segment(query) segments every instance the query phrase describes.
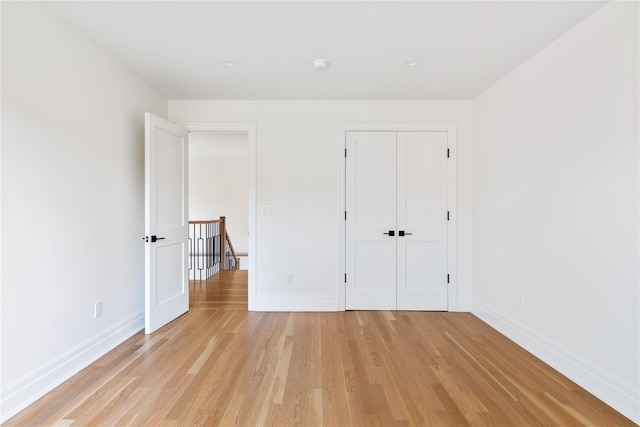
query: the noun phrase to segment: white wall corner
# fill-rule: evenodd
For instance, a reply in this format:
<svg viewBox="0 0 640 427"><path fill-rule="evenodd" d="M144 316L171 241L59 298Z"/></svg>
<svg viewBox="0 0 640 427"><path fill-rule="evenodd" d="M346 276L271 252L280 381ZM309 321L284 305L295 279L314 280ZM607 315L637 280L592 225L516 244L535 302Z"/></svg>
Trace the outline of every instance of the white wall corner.
<svg viewBox="0 0 640 427"><path fill-rule="evenodd" d="M458 312L471 312L472 306L472 301L471 296L467 295L463 295L465 296L458 296L457 299L457 303L455 311Z"/></svg>
<svg viewBox="0 0 640 427"><path fill-rule="evenodd" d="M61 384L144 328L144 311L139 311L128 318L99 333L54 359L37 368L0 390L0 423L3 423Z"/></svg>
<svg viewBox="0 0 640 427"><path fill-rule="evenodd" d="M607 372L557 343L549 340L520 323L484 304L473 300L471 312L486 323L576 383L626 417L640 425L640 389L634 387L622 379Z"/></svg>

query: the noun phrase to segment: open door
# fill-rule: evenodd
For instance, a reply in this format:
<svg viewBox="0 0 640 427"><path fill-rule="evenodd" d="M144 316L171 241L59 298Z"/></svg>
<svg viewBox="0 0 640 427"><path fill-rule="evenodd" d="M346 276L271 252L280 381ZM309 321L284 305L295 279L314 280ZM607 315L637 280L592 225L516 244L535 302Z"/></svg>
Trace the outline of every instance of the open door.
<svg viewBox="0 0 640 427"><path fill-rule="evenodd" d="M146 243L145 254L145 334L151 333L188 311L189 307L188 256L188 131L149 113L145 113L145 236Z"/></svg>

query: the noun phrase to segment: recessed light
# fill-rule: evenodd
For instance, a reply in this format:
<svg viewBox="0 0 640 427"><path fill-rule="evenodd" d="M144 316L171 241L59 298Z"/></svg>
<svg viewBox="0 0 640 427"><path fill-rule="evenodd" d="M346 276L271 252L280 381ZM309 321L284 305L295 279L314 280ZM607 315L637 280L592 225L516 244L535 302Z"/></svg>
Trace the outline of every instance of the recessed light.
<svg viewBox="0 0 640 427"><path fill-rule="evenodd" d="M420 63L419 62L418 60L408 60L407 62L406 60L406 65L412 67L416 66Z"/></svg>
<svg viewBox="0 0 640 427"><path fill-rule="evenodd" d="M237 64L237 62L232 60L225 60L227 61L223 61L223 65L227 67L235 67Z"/></svg>

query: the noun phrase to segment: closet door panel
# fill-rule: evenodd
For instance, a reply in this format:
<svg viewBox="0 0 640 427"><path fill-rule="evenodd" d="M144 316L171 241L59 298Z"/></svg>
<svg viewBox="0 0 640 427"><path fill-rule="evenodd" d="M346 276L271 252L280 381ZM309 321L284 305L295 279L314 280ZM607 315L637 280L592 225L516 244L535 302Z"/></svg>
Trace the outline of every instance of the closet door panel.
<svg viewBox="0 0 640 427"><path fill-rule="evenodd" d="M447 310L447 132L399 132L397 138L397 215L398 237L397 256L398 260L397 277L397 310Z"/></svg>
<svg viewBox="0 0 640 427"><path fill-rule="evenodd" d="M346 225L346 308L366 310L394 310L396 306L396 240L395 236L396 220L396 132L349 132L347 136L346 183L347 216Z"/></svg>

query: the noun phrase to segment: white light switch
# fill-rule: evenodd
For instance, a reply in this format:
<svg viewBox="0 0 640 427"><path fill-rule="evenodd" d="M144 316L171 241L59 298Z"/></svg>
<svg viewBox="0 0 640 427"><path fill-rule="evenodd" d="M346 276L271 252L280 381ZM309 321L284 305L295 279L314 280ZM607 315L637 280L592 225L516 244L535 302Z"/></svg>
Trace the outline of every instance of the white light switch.
<svg viewBox="0 0 640 427"><path fill-rule="evenodd" d="M270 205L266 205L262 206L262 214L265 215L271 215L272 213L272 206Z"/></svg>

